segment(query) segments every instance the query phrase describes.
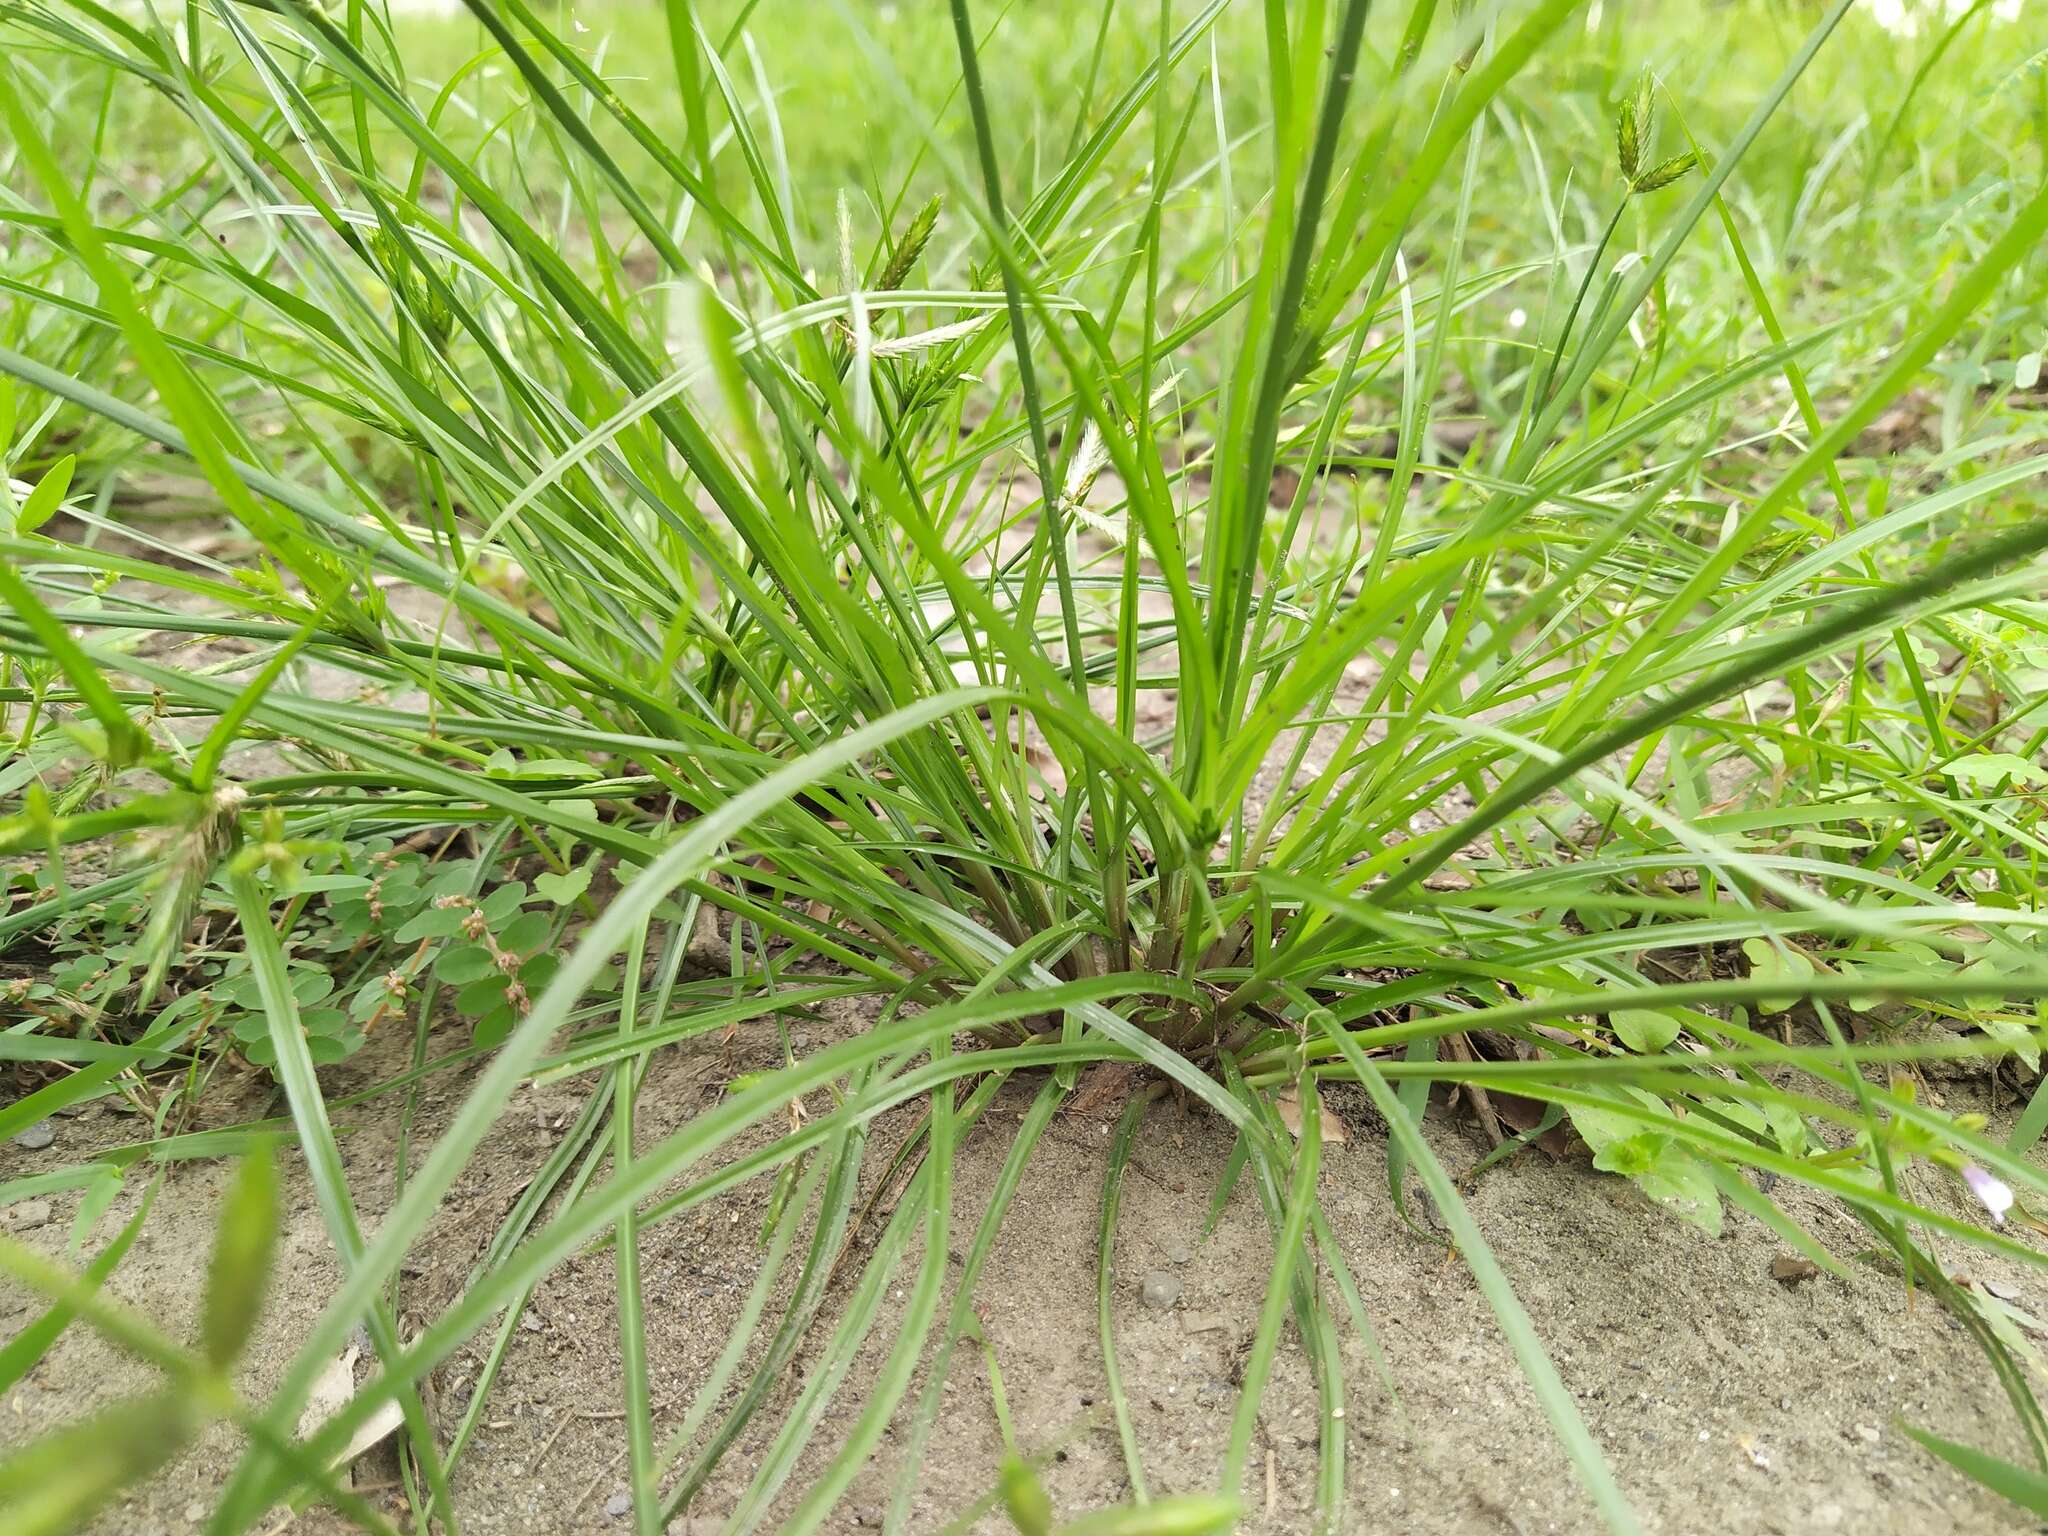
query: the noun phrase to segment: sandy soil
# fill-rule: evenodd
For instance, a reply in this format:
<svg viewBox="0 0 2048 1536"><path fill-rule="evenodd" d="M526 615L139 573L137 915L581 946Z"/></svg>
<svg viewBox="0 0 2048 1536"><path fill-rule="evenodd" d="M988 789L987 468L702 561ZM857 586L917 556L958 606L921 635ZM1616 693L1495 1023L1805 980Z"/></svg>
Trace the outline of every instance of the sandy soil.
<svg viewBox="0 0 2048 1536"><path fill-rule="evenodd" d="M1974 1346L1948 1315L1865 1264L1788 1289L1772 1279L1773 1235L1733 1211L1717 1241L1652 1208L1624 1182L1533 1153L1484 1177L1471 1204L1651 1531L1992 1533L2031 1527L1903 1438L1901 1420L2015 1455L2009 1412ZM1327 1152L1321 1195L1359 1281L1400 1395L1390 1402L1363 1343L1347 1341L1350 1529L1526 1535L1598 1529L1468 1272L1442 1247L1401 1224L1386 1197L1383 1128L1341 1089L1332 1097L1350 1138ZM1153 1109L1141 1134L1119 1226L1117 1338L1149 1479L1156 1492L1213 1487L1270 1252L1254 1193L1241 1188L1206 1242L1200 1224L1230 1146L1217 1124L1167 1099ZM1046 1484L1064 1515L1128 1495L1095 1343L1094 1241L1108 1119L1065 1113L1042 1141L978 1292L978 1313L1001 1368L1022 1446L1052 1455ZM612 1262L600 1254L570 1263L536 1293L456 1483L467 1530L515 1534L622 1530L605 1505L623 1486ZM762 1186L645 1234L653 1396L667 1431L710 1363L756 1272ZM566 1082L521 1096L407 1267L405 1303L413 1324L447 1304L518 1193L573 1118L588 1087ZM176 1166L113 1290L170 1325L194 1314L223 1167ZM942 1418L914 1497L914 1529L938 1530L992 1486L1000 1450L983 1355L970 1344L955 1354ZM1316 1461L1314 1398L1304 1361L1288 1344L1263 1408L1248 1531L1309 1530ZM335 1285L337 1268L300 1169L291 1164L279 1282L251 1357L249 1388L266 1387ZM76 1327L0 1410L0 1445L10 1445L145 1384L146 1374ZM728 1045L661 1053L643 1094L645 1135L655 1140L712 1101L731 1074L764 1064L773 1040L743 1035ZM128 1536L178 1536L197 1527L236 1450L218 1431L100 1528ZM367 1227L387 1209L398 1105L390 1096L342 1116L343 1148ZM136 1137L139 1122L103 1103L59 1123L50 1148L0 1147L0 1179L67 1165ZM1030 1090L1001 1097L963 1150L955 1192L956 1264ZM678 1531L715 1531L780 1418L762 1414ZM899 1467L892 1436L829 1529L877 1526ZM1864 1248L1862 1230L1845 1215L1779 1187L1789 1209L1845 1259ZM391 1038L329 1073L332 1092L369 1086L399 1066L406 1042ZM1427 1128L1447 1167L1468 1167L1482 1149L1474 1128L1440 1105ZM452 1430L481 1357L481 1342L437 1374L436 1411ZM207 1101L220 1124L275 1109L262 1076ZM466 1090L465 1068L428 1079L421 1130L431 1136ZM357 1463L356 1482L388 1500L396 1465L384 1450ZM893 1339L897 1290L853 1374L857 1388ZM60 1196L29 1239L60 1249L76 1197ZM2039 1279L1945 1250L1950 1266L2023 1289ZM0 1288L0 1334L21 1328L35 1310L19 1291ZM868 1166L878 1171L908 1122L882 1121ZM1179 1282L1170 1308L1141 1298L1145 1277ZM829 1445L857 1411L841 1401L818 1436ZM99 1228L109 1234L140 1194L136 1179ZM316 1536L341 1526L316 1512L293 1527ZM813 1453L790 1486L798 1495L823 1464ZM777 1391L784 1406L802 1384L801 1366Z"/></svg>

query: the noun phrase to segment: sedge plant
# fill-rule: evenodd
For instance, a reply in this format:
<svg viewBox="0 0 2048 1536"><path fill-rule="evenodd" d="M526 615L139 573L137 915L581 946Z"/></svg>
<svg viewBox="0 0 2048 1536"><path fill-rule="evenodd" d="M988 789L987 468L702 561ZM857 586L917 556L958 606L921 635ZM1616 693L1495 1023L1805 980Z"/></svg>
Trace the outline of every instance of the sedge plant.
<svg viewBox="0 0 2048 1536"><path fill-rule="evenodd" d="M1083 1084L1127 1094L1104 1165L1100 1345L1134 1505L1070 1529L1220 1530L1244 1497L1261 1394L1282 1349L1306 1353L1321 1411L1317 1520L1334 1529L1346 1502L1344 1338L1372 1313L1319 1204L1321 1093L1352 1084L1388 1128L1390 1199L1427 1190L1607 1525L1637 1520L1421 1124L1432 1087L1515 1096L1541 1117L1494 1158L1563 1125L1673 1217L1715 1231L1732 1205L1825 1265L1839 1261L1765 1193L1773 1176L1832 1196L1981 1338L2038 1458L2048 1437L2019 1363L1929 1255L1934 1240L2038 1262L2007 1213L2043 1202L2040 1098L2008 1140L1915 1094L1915 1065L1940 1056L2038 1061L2042 608L2037 436L1975 430L1898 488L1857 457L1866 432L1956 356L1987 357L2040 297L2048 198L2037 148L1982 168L1909 277L1786 324L1780 264L1836 183L1803 187L1790 228L1758 216L1765 144L1850 10L1837 0L1737 104L1671 101L1641 60L1601 54L1600 162L1551 187L1533 79L1554 55L1615 44L1575 2L1101 6L1084 74L1024 145L1006 30L1034 23L961 0L920 21L918 71L850 5L828 19L901 158L821 204L773 79L778 7L674 1L633 21L659 81L619 84L605 43L522 0L475 0L431 72L382 6L288 0L150 9L70 0L0 6L6 502L0 564L3 852L22 871L0 937L73 960L18 990L20 1058L76 1067L0 1114L0 1132L169 1072L194 1095L223 1048L273 1071L344 1277L266 1405L246 1408L168 1345L151 1355L250 1435L206 1529L249 1531L395 1400L415 1521L462 1527L451 1487L523 1301L553 1268L599 1244L615 1266L633 1525L654 1536L772 1419L727 1530L822 1531L893 1425L911 1448L886 1520L902 1530L949 1358L976 1342L973 1293L1040 1136ZM1274 1246L1215 1499L1153 1500L1115 1361L1116 1192L1147 1106L1169 1089L1228 1129ZM641 1236L755 1179L774 1187L760 1273L728 1345L666 1438L651 1415ZM404 1261L516 1092L536 1079L584 1084L586 1106L450 1306L409 1339L396 1326ZM319 1073L388 1017L415 1032L411 1071L470 1070L464 1104L422 1156L403 1144L395 1205L372 1234L359 1223ZM635 1136L652 1054L829 1001L863 1009L866 1026L750 1079L665 1138ZM984 1211L957 1208L956 1161L1005 1086L1028 1101ZM381 1370L306 1443L291 1438L319 1370L360 1323ZM419 1383L481 1335L487 1378L452 1437L437 1434ZM232 546L202 545L135 512L132 489L171 479ZM124 1339L141 1325L10 1247L9 1272ZM988 1478L1020 1530L1055 1526L1026 1460ZM1548 231L1507 220L1497 180L1527 159ZM893 1285L906 1299L864 1390L847 1379ZM902 1194L855 1254L848 1237L879 1172ZM1723 305L1678 302L1700 267L1737 275ZM895 1110L916 1128L885 1170L869 1133ZM1981 1220L1930 1194L1916 1168L1984 1198ZM835 1454L809 1483L798 1466L835 1408ZM199 912L238 937L225 957L192 952ZM188 998L203 980L231 1012L218 1037Z"/></svg>

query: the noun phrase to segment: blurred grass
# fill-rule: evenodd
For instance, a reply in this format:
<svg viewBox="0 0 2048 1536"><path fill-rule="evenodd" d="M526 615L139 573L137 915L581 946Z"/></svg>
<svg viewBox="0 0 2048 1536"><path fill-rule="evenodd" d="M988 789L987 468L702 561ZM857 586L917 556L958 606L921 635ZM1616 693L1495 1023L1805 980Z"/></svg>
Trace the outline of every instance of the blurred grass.
<svg viewBox="0 0 2048 1536"><path fill-rule="evenodd" d="M1938 4L1911 8L1913 36L1854 6L1747 157L1726 198L1785 333L1843 328L1805 363L1816 395L1838 399L1995 228L1999 188L2039 177L2048 129L2048 14L2035 5L2009 20L1978 4L1956 24ZM1555 256L1581 262L1607 219L1614 104L1647 69L1669 103L1662 148L1726 141L1819 10L1785 0L1591 6L1490 107L1464 240L1466 271L1488 281L1447 340L1446 368L1462 394L1445 414L1511 419L1510 387L1544 323ZM848 233L858 260L946 182L930 143L972 158L943 7L868 1L718 0L700 9L706 33L733 39L731 82L785 178L793 249L824 288L834 286ZM984 12L989 102L1006 179L1036 186L1152 53L1156 19L1152 6L1047 0ZM260 254L270 247L165 98L154 92L120 91L36 34L18 52L24 68L47 73L52 108L81 126L57 146L107 209L132 208L137 232L201 217L221 243ZM534 197L571 251L587 250L584 209L567 196L558 134L541 129L553 152L535 155L531 102L486 31L467 11L438 1L393 12L398 55L415 95L435 103L435 129L488 179ZM688 142L661 4L643 0L547 7L569 44L671 145ZM1765 325L1728 240L1694 240L1679 256L1646 313L1672 357L1703 362L1766 345ZM1162 217L1162 305L1196 307L1267 209L1217 206L1218 161L1204 123L1191 136ZM1976 344L1945 366L1937 391L1918 397L1910 447L1949 450L1990 430L1982 404L2044 340L2025 311L1988 314ZM1216 62L1220 109L1241 180L1269 155L1258 8L1225 8L1192 65ZM1145 183L1148 137L1129 133L1114 143L1061 240L1104 268L1128 256L1134 228L1124 189ZM72 334L48 307L0 304L0 339L32 354L50 337L72 357L96 355L105 342ZM1439 266L1452 223L1449 203L1424 206L1401 246L1409 270ZM269 103L246 60L208 57L218 87L257 121ZM1747 394L1731 437L1774 433L1791 422L1781 390ZM1610 256L1650 248L1661 205L1645 198L1622 218ZM945 219L929 263L964 277L974 234L961 219ZM749 169L727 146L716 162L719 197L749 208ZM1368 24L1370 74L1397 49L1401 14L1385 7ZM1191 396L1217 376L1221 356L1201 345L1173 356ZM1740 484L1773 457L1769 437L1719 457L1716 469ZM625 131L586 101L577 104L597 142L635 164ZM412 149L386 121L362 124L381 164L404 165ZM1427 123L1426 98L1401 116L1386 154L1399 166ZM631 272L658 275L614 208L602 214ZM693 323L655 287L634 300L655 326ZM863 47L884 51L917 109L878 85ZM1390 400L1396 378L1369 367L1363 398ZM434 167L415 166L428 206L446 202ZM234 319L225 312L195 325L202 339ZM22 475L49 461L30 451L13 466ZM248 388L232 366L217 375L224 389ZM1197 8L1176 0L1176 25Z"/></svg>

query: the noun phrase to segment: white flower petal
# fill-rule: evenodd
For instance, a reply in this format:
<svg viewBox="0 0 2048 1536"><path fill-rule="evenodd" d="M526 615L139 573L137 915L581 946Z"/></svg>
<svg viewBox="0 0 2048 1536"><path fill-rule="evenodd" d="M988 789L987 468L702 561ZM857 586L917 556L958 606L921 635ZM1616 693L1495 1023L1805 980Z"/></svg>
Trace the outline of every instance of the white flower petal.
<svg viewBox="0 0 2048 1536"><path fill-rule="evenodd" d="M2014 1196L2010 1188L2001 1180L1974 1164L1966 1164L1962 1170L1963 1179L1998 1224L2003 1222L2006 1214L2014 1205Z"/></svg>

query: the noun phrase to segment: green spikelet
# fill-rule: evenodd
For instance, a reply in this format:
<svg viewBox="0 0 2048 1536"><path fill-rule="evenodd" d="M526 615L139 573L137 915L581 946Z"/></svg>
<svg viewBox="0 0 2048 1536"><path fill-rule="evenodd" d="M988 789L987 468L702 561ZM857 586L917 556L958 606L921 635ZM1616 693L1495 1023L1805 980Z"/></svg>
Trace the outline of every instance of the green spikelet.
<svg viewBox="0 0 2048 1536"><path fill-rule="evenodd" d="M1627 99L1622 102L1617 115L1617 147L1619 167L1625 180L1633 182L1640 165L1641 148L1636 126L1635 105L1633 99Z"/></svg>
<svg viewBox="0 0 2048 1536"><path fill-rule="evenodd" d="M1697 153L1688 151L1660 162L1632 180L1630 187L1631 195L1656 191L1683 177L1698 164Z"/></svg>
<svg viewBox="0 0 2048 1536"><path fill-rule="evenodd" d="M934 232L942 198L935 194L920 208L896 246L876 283L877 291L892 291L900 288L924 250Z"/></svg>

